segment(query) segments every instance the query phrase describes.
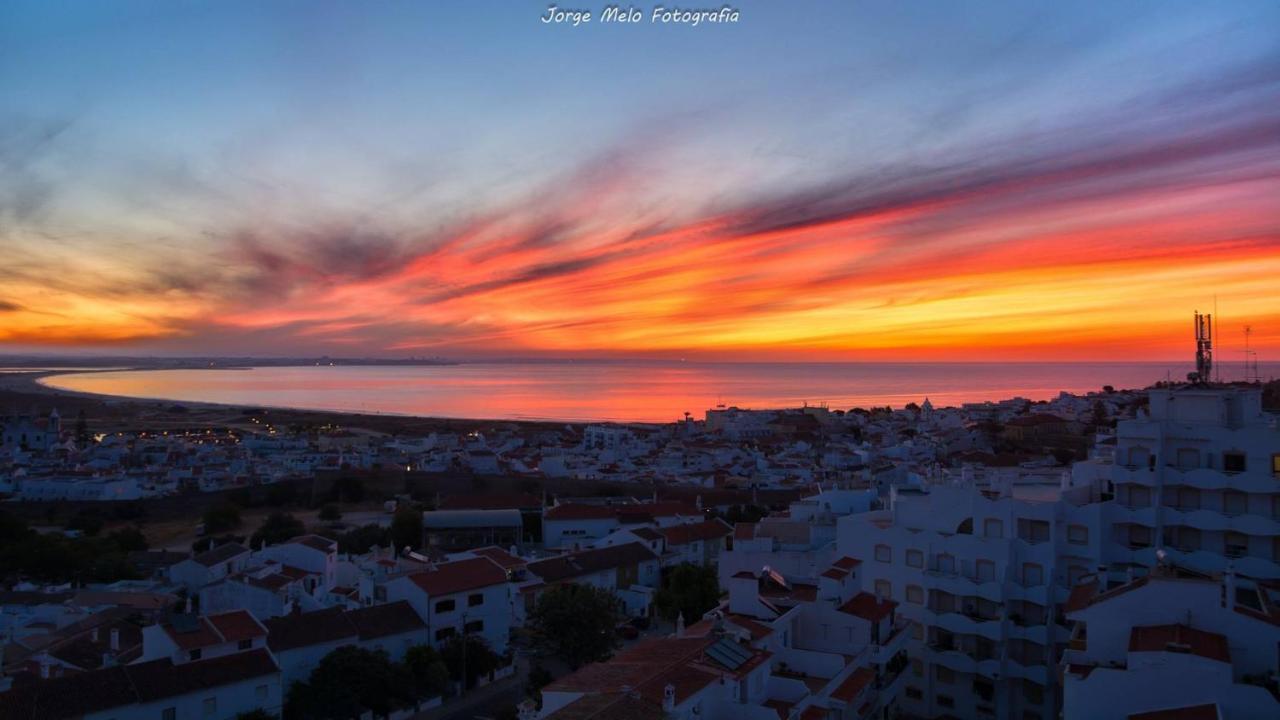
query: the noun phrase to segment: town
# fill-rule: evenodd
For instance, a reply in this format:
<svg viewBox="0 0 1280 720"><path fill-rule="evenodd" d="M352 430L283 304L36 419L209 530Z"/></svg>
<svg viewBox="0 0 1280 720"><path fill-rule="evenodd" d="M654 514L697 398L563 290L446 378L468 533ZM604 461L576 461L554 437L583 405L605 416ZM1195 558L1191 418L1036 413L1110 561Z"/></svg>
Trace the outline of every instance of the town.
<svg viewBox="0 0 1280 720"><path fill-rule="evenodd" d="M910 717L1042 718L1273 717L1280 713L1280 491L1280 440L1273 385L1194 382L937 408L926 398L902 408L754 410L722 406L666 425L503 426L407 437L341 426L276 427L267 411L248 409L234 428L94 433L83 416L68 422L56 412L13 414L4 420L0 470L5 512L0 628L4 646L0 718L407 717L848 719ZM147 505L166 502L208 508L156 545ZM23 508L77 507L66 525L49 525Z"/></svg>

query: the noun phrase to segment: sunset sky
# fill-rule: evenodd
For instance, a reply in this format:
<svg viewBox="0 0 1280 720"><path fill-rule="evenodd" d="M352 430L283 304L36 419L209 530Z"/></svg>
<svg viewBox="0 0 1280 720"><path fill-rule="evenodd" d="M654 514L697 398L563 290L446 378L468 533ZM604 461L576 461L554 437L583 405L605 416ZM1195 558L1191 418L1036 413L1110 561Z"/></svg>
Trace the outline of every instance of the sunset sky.
<svg viewBox="0 0 1280 720"><path fill-rule="evenodd" d="M547 3L254 1L65 2L10 0L0 5L0 352L497 357L631 356L816 360L1169 359L1189 355L1192 311L1220 307L1220 355L1237 360L1246 323L1263 360L1280 359L1280 2L741 2L734 26L547 26L537 20ZM567 3L596 13L608 3Z"/></svg>

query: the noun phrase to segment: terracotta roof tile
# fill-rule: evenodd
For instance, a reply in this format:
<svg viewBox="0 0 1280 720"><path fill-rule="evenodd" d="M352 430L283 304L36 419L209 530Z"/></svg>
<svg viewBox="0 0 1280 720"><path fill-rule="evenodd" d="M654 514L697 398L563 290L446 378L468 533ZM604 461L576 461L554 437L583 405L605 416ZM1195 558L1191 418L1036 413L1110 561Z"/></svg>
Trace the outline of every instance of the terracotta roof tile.
<svg viewBox="0 0 1280 720"><path fill-rule="evenodd" d="M1128 652L1175 652L1188 653L1230 664L1230 655L1226 638L1221 634L1204 631L1183 625L1171 624L1169 625L1145 626L1133 627L1130 634Z"/></svg>
<svg viewBox="0 0 1280 720"><path fill-rule="evenodd" d="M875 595L865 592L861 592L839 608L839 611L865 619L871 622L877 622L889 616L897 606L896 602L889 600L879 600Z"/></svg>
<svg viewBox="0 0 1280 720"><path fill-rule="evenodd" d="M507 582L507 572L496 563L486 557L480 557L437 564L435 568L415 573L409 578L432 598L486 587Z"/></svg>

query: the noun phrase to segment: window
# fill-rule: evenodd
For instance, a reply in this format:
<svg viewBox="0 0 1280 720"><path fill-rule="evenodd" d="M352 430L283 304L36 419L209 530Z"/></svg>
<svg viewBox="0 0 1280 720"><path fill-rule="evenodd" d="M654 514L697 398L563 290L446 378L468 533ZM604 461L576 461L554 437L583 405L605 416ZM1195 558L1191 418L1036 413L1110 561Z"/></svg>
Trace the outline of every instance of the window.
<svg viewBox="0 0 1280 720"><path fill-rule="evenodd" d="M1067 542L1076 545L1087 545L1089 533L1086 525L1068 525L1067 532Z"/></svg>
<svg viewBox="0 0 1280 720"><path fill-rule="evenodd" d="M484 625L482 620L477 620L466 623L464 627L464 633L478 633L483 632Z"/></svg>
<svg viewBox="0 0 1280 720"><path fill-rule="evenodd" d="M947 667L939 664L934 666L935 672L935 679L939 682L950 684L954 684L955 680L955 676L954 671Z"/></svg>
<svg viewBox="0 0 1280 720"><path fill-rule="evenodd" d="M252 639L243 639L238 642L238 649L242 650L246 650L251 649L252 645Z"/></svg>
<svg viewBox="0 0 1280 720"><path fill-rule="evenodd" d="M441 641L446 640L456 634L456 630L451 627L446 628L441 628L435 632L435 641Z"/></svg>
<svg viewBox="0 0 1280 720"><path fill-rule="evenodd" d="M468 606L471 607L482 605L484 601L484 597L482 593L475 593L469 595L468 600Z"/></svg>
<svg viewBox="0 0 1280 720"><path fill-rule="evenodd" d="M1018 521L1018 535L1019 539L1031 543L1042 543L1048 541L1050 529L1047 521L1020 518Z"/></svg>
<svg viewBox="0 0 1280 720"><path fill-rule="evenodd" d="M878 597L887 599L891 597L891 585L890 581L881 579L874 582L874 589L875 593Z"/></svg>
<svg viewBox="0 0 1280 720"><path fill-rule="evenodd" d="M267 685L260 685L255 688L255 695L257 700L261 701L265 701L268 699L269 689Z"/></svg>
<svg viewBox="0 0 1280 720"><path fill-rule="evenodd" d="M449 612L454 610L456 606L456 602L452 599L442 600L437 602L435 606L435 612L440 613Z"/></svg>
<svg viewBox="0 0 1280 720"><path fill-rule="evenodd" d="M874 557L876 561L884 563L890 563L892 558L891 548L887 545L876 545L874 549Z"/></svg>
<svg viewBox="0 0 1280 720"><path fill-rule="evenodd" d="M907 686L905 690L906 697L916 700L922 699L923 695L922 691L918 688L910 686Z"/></svg>
<svg viewBox="0 0 1280 720"><path fill-rule="evenodd" d="M1023 563L1022 570L1023 582L1024 586L1038 586L1044 584L1043 567L1035 563Z"/></svg>
<svg viewBox="0 0 1280 720"><path fill-rule="evenodd" d="M913 639L919 641L924 640L924 626L917 622L911 623L911 634Z"/></svg>
<svg viewBox="0 0 1280 720"><path fill-rule="evenodd" d="M197 648L190 651L189 654L189 659L193 661L201 659L202 655L202 649Z"/></svg>
<svg viewBox="0 0 1280 720"><path fill-rule="evenodd" d="M938 572L946 574L955 574L955 561L954 556L946 553L938 554L936 559Z"/></svg>
<svg viewBox="0 0 1280 720"><path fill-rule="evenodd" d="M1272 473L1274 477L1280 478L1280 454L1272 454Z"/></svg>
<svg viewBox="0 0 1280 720"><path fill-rule="evenodd" d="M975 565L976 571L976 579L980 582L990 582L995 580L995 565L993 561L989 560L978 560Z"/></svg>
<svg viewBox="0 0 1280 720"><path fill-rule="evenodd" d="M954 708L954 700L951 696L939 694L936 697L937 704L942 707L949 708Z"/></svg>
<svg viewBox="0 0 1280 720"><path fill-rule="evenodd" d="M918 659L914 659L909 662L913 677L924 677L923 666L923 662Z"/></svg>
<svg viewBox="0 0 1280 720"><path fill-rule="evenodd" d="M910 567L919 568L923 568L924 559L923 552L919 550L906 550L906 564Z"/></svg>
<svg viewBox="0 0 1280 720"><path fill-rule="evenodd" d="M1128 532L1128 543L1131 548L1143 548L1150 547L1151 543L1151 528L1139 525L1130 525Z"/></svg>
<svg viewBox="0 0 1280 720"><path fill-rule="evenodd" d="M911 603L918 604L923 604L923 591L921 587L916 585L908 585L906 588L906 600Z"/></svg>
<svg viewBox="0 0 1280 720"><path fill-rule="evenodd" d="M1150 489L1145 487L1129 485L1129 499L1128 506L1137 508L1148 507L1151 505L1151 496Z"/></svg>
<svg viewBox="0 0 1280 720"><path fill-rule="evenodd" d="M1248 537L1242 533L1231 531L1225 532L1224 545L1225 554L1229 557L1236 558L1246 556L1248 548Z"/></svg>
<svg viewBox="0 0 1280 720"><path fill-rule="evenodd" d="M1243 452L1235 451L1223 452L1223 472L1244 472L1246 469L1246 457Z"/></svg>
<svg viewBox="0 0 1280 720"><path fill-rule="evenodd" d="M212 697L210 698L205 698L202 702L202 711L204 717L214 717L217 712L217 706L216 697Z"/></svg>
<svg viewBox="0 0 1280 720"><path fill-rule="evenodd" d="M1176 493L1176 505L1179 509L1186 510L1192 510L1199 509L1200 505L1200 493L1197 488L1189 487L1179 487Z"/></svg>
<svg viewBox="0 0 1280 720"><path fill-rule="evenodd" d="M161 716L163 720L176 720L177 717L176 712L176 708L172 707L163 709Z"/></svg>
<svg viewBox="0 0 1280 720"><path fill-rule="evenodd" d="M1241 515L1247 513L1247 494L1237 491L1228 490L1223 492L1223 510L1226 515Z"/></svg>
<svg viewBox="0 0 1280 720"><path fill-rule="evenodd" d="M986 519L984 522L984 536L991 538L1003 538L1003 524L1001 520L997 519Z"/></svg>

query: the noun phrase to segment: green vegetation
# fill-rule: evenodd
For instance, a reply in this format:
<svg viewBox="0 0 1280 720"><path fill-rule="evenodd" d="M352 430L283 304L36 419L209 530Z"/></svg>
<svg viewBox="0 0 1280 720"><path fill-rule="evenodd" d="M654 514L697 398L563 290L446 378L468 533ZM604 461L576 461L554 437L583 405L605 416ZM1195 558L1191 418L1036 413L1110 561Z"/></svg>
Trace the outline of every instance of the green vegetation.
<svg viewBox="0 0 1280 720"><path fill-rule="evenodd" d="M469 689L474 687L478 678L487 675L502 666L502 658L493 652L489 644L483 637L473 634L452 637L441 647L440 656L448 669L449 677L455 682L462 682L465 670L465 687Z"/></svg>
<svg viewBox="0 0 1280 720"><path fill-rule="evenodd" d="M329 503L322 506L318 514L319 519L326 522L335 522L341 519L342 515L340 507L337 504Z"/></svg>
<svg viewBox="0 0 1280 720"><path fill-rule="evenodd" d="M530 616L528 626L532 630L535 641L555 654L575 669L585 664L607 659L616 647L615 627L620 618L618 613L619 601L611 592L590 586L562 585L543 594Z"/></svg>
<svg viewBox="0 0 1280 720"><path fill-rule="evenodd" d="M707 612L715 608L719 604L720 592L716 572L713 568L686 563L682 563L664 574L662 586L655 598L655 604L661 615L669 621L675 621L678 615L683 614L686 623L694 623Z"/></svg>
<svg viewBox="0 0 1280 720"><path fill-rule="evenodd" d="M225 532L239 527L241 523L240 509L231 503L205 510L202 516L202 522L205 527L205 532L211 534Z"/></svg>
<svg viewBox="0 0 1280 720"><path fill-rule="evenodd" d="M104 537L83 536L71 537L58 533L42 534L30 529L23 520L0 510L0 577L14 577L49 583L82 582L113 582L119 580L136 578L136 569L128 562L127 555L130 551L147 547L145 539L136 528L122 529Z"/></svg>
<svg viewBox="0 0 1280 720"><path fill-rule="evenodd" d="M391 543L391 531L376 524L369 524L349 531L338 536L337 540L339 549L341 553L362 554L369 552L374 546L385 547Z"/></svg>
<svg viewBox="0 0 1280 720"><path fill-rule="evenodd" d="M390 531L392 541L397 549L402 549L406 547L417 548L421 545L423 533L422 513L411 507L405 507L398 510L393 518Z"/></svg>
<svg viewBox="0 0 1280 720"><path fill-rule="evenodd" d="M347 720L371 712L374 717L384 717L399 708L416 708L422 700L447 694L450 684L450 672L441 653L426 645L413 646L407 650L403 662L392 662L385 651L372 651L349 645L337 649L325 656L306 682L296 682L288 689L284 711L284 720ZM485 645L473 651L482 663L485 659L481 651L489 651ZM468 647L468 675L470 671L473 648Z"/></svg>
<svg viewBox="0 0 1280 720"><path fill-rule="evenodd" d="M276 512L268 516L260 527L250 538L250 546L255 549L261 548L264 544L272 546L306 533L304 525L294 516L288 513Z"/></svg>

